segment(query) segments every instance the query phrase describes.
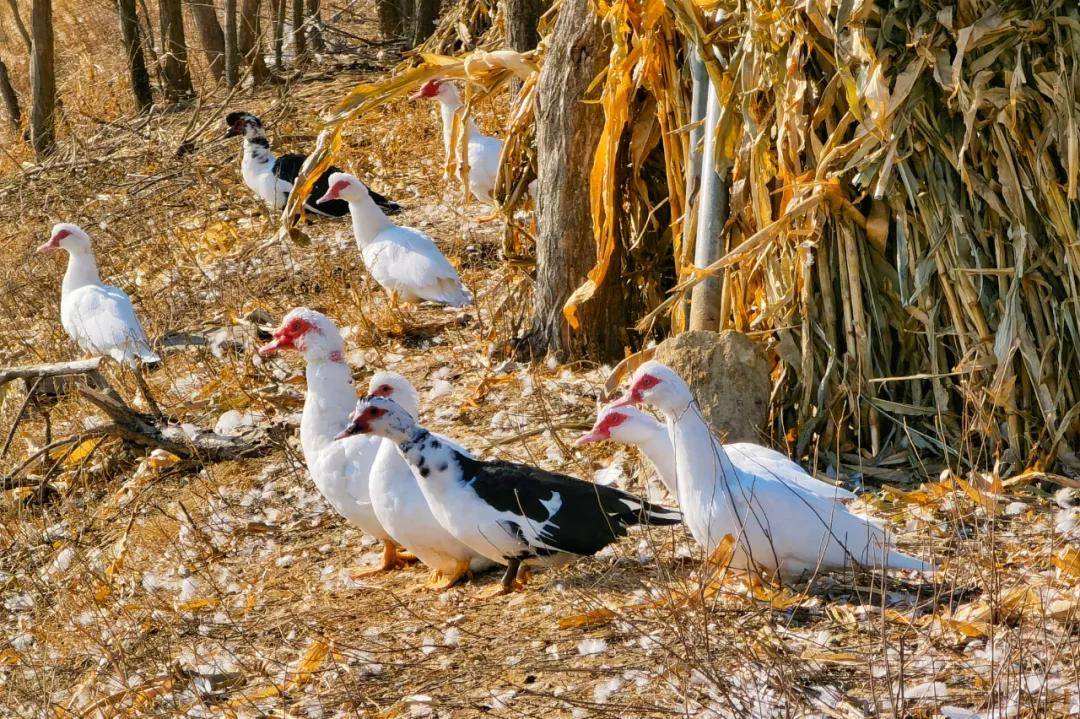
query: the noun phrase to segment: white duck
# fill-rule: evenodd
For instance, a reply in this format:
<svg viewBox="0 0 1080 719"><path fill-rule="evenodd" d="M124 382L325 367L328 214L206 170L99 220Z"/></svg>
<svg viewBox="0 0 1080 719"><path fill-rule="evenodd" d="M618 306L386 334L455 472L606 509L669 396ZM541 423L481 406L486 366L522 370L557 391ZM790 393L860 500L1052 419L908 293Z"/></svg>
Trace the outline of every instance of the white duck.
<svg viewBox="0 0 1080 719"><path fill-rule="evenodd" d="M68 253L68 266L63 280L61 294L61 323L67 333L83 351L95 355L107 355L131 369L148 404L155 414L161 415L138 368L141 363L158 363L161 359L151 348L128 295L119 288L102 283L89 237L79 226L68 223L61 223L54 226L49 240L38 247L38 252L49 252L62 249Z"/></svg>
<svg viewBox="0 0 1080 719"><path fill-rule="evenodd" d="M488 204L494 204L494 189L498 174L501 153L503 146L503 140L482 134L472 118L464 117L469 168L468 178L470 191L478 201ZM462 108L463 104L456 88L452 83L433 79L424 84L413 97L436 100L439 104L443 133L444 150L449 161L450 158L454 115Z"/></svg>
<svg viewBox="0 0 1080 719"><path fill-rule="evenodd" d="M724 447L716 441L686 383L672 370L654 360L642 364L632 376L629 392L612 406L646 403L663 412L675 451L678 498L687 525L695 539L710 555L727 534L736 540L732 566L743 570L774 572L784 579L806 578L819 570L837 570L854 564L869 568L931 570L928 564L893 550L885 530L875 521L852 513L842 503L777 478L772 472L738 472Z"/></svg>
<svg viewBox="0 0 1080 719"><path fill-rule="evenodd" d="M471 550L443 527L435 517L409 465L393 442L383 439L371 470L369 488L375 513L380 523L399 543L433 571L427 586L437 591L448 589L470 571L481 571L495 564ZM389 372L376 372L369 382L369 395L390 398L415 420L419 410L419 397L410 382L400 374ZM452 441L439 435L432 435L470 457L469 452Z"/></svg>
<svg viewBox="0 0 1080 719"><path fill-rule="evenodd" d="M289 311L273 334L274 340L259 349L259 355L266 356L285 349L303 353L306 363L307 390L300 426L300 436L303 453L312 481L334 509L348 521L384 544L381 565L353 574L358 577L401 567L406 558L399 555L397 544L379 522L370 499L369 475L381 442L376 438L357 436L344 441L334 441L336 435L346 427L357 399L349 368L344 359L344 344L338 329L331 320L319 312L301 307Z"/></svg>
<svg viewBox="0 0 1080 719"><path fill-rule="evenodd" d="M658 477L673 496L678 496L675 452L667 427L648 414L630 406L615 407L608 406L601 409L591 431L575 441L577 445L608 440L638 447L653 467ZM798 464L780 452L757 444L741 442L721 445L737 472L743 475L768 474L783 482L791 483L819 496L837 500L854 499L855 493L812 477Z"/></svg>
<svg viewBox="0 0 1080 719"><path fill-rule="evenodd" d="M473 298L464 288L455 269L428 236L412 228L398 226L385 216L370 197L367 187L357 177L344 173L334 173L329 177L330 187L319 203L338 198L347 201L352 217L354 235L367 269L378 283L390 294L392 301L420 302L425 300L458 307L470 304Z"/></svg>

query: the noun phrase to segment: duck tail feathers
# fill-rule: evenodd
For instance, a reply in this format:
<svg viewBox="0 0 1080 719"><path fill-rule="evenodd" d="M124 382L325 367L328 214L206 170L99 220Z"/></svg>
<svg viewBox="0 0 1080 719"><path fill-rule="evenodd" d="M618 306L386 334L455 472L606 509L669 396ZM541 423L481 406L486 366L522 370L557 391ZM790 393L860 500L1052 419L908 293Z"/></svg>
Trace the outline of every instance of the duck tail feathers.
<svg viewBox="0 0 1080 719"><path fill-rule="evenodd" d="M934 572L935 568L932 564L908 555L895 551L889 551L886 563L887 568L893 570L906 570L926 572Z"/></svg>

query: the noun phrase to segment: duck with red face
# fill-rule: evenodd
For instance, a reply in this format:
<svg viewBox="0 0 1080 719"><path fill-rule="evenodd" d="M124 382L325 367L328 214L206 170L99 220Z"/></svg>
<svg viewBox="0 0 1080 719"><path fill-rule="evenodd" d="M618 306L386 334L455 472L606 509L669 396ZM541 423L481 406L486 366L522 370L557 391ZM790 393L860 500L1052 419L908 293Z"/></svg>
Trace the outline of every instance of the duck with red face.
<svg viewBox="0 0 1080 719"><path fill-rule="evenodd" d="M803 580L820 571L838 570L854 565L872 569L930 570L930 565L892 549L891 538L878 522L852 513L841 501L847 493L801 472L796 476L787 476L760 457L736 464L730 451L715 438L688 386L672 369L654 360L642 364L631 377L628 392L611 406L616 407L645 403L659 410L666 419L674 450L679 502L690 531L709 556L728 535L737 542L732 566L749 571L773 573L784 579Z"/></svg>
<svg viewBox="0 0 1080 719"><path fill-rule="evenodd" d="M468 183L470 192L479 202L495 205L494 194L503 144L501 139L484 135L471 117L463 116L459 123L464 125L464 140L467 148L468 168ZM444 151L448 165L457 166L452 160L454 119L456 114L466 112L457 89L452 82L432 79L422 86L412 99L434 100L438 103L443 132ZM454 177L454 181L461 182L462 178Z"/></svg>
<svg viewBox="0 0 1080 719"><path fill-rule="evenodd" d="M344 343L335 324L322 313L306 308L296 308L287 314L273 333L273 340L258 350L261 356L269 356L279 352L295 352L305 357L307 389L300 427L301 446L311 479L329 504L345 519L382 543L383 555L380 565L354 573L358 577L401 567L408 558L399 554L399 545L378 520L371 502L369 484L371 469L381 443L377 438L356 437L346 442L335 442L334 437L346 427L357 398L350 370L344 359Z"/></svg>

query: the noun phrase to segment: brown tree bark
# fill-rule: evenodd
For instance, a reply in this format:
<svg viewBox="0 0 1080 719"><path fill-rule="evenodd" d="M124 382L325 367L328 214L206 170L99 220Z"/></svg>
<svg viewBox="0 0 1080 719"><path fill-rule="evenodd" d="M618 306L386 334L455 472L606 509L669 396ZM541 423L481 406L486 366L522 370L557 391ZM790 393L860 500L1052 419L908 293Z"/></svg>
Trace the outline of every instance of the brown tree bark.
<svg viewBox="0 0 1080 719"><path fill-rule="evenodd" d="M404 15L399 0L376 0L376 6L379 20L380 34L384 40L391 40L400 37L403 33L403 27Z"/></svg>
<svg viewBox="0 0 1080 719"><path fill-rule="evenodd" d="M7 67L0 57L0 97L2 97L6 113L15 131L19 132L22 117L17 95L11 83Z"/></svg>
<svg viewBox="0 0 1080 719"><path fill-rule="evenodd" d="M140 30L136 4L135 0L118 0L117 5L122 41L125 49L132 93L138 112L143 113L149 110L153 102L153 97L150 79L145 62L142 36Z"/></svg>
<svg viewBox="0 0 1080 719"><path fill-rule="evenodd" d="M539 42L538 21L544 9L544 4L542 0L506 0L506 40L509 48L520 52L524 52L534 49ZM521 80L515 79L510 82L511 97L516 97L522 85Z"/></svg>
<svg viewBox="0 0 1080 719"><path fill-rule="evenodd" d="M259 27L259 10L261 0L242 0L238 25L238 50L251 70L253 84L258 85L265 82L269 74L263 57Z"/></svg>
<svg viewBox="0 0 1080 719"><path fill-rule="evenodd" d="M604 122L601 105L585 102L588 87L608 60L609 44L602 25L589 0L564 0L539 79L537 104L538 194L537 274L534 289L534 316L529 346L535 357L551 352L563 359L587 357L603 361L621 358L628 341L628 328L632 322L623 293L621 275L624 262L620 248L615 251L608 274L592 299L578 308L581 329L572 332L562 314L563 305L571 293L581 285L596 260L588 187L593 155Z"/></svg>
<svg viewBox="0 0 1080 719"><path fill-rule="evenodd" d="M521 52L529 51L535 48L539 41L538 22L544 8L543 0L506 0L506 38L508 46L512 49Z"/></svg>
<svg viewBox="0 0 1080 719"><path fill-rule="evenodd" d="M51 153L55 146L55 126L56 92L54 58L54 42L51 0L33 0L31 12L31 89L32 101L30 121L32 142L36 156L40 159Z"/></svg>
<svg viewBox="0 0 1080 719"><path fill-rule="evenodd" d="M284 30L286 10L286 0L272 0L273 18L273 36L272 40L273 48L275 69L280 73L284 70L283 48L284 46Z"/></svg>
<svg viewBox="0 0 1080 719"><path fill-rule="evenodd" d="M305 34L304 29L305 7L305 0L293 0L291 21L292 23L292 37L296 64L299 65L305 56L307 51Z"/></svg>
<svg viewBox="0 0 1080 719"><path fill-rule="evenodd" d="M224 41L225 45L224 66L224 75L227 86L231 88L238 83L240 74L239 70L240 64L239 59L236 0L224 0Z"/></svg>
<svg viewBox="0 0 1080 719"><path fill-rule="evenodd" d="M440 7L440 0L413 0L413 13L411 29L411 43L413 47L420 45L433 33L437 23Z"/></svg>
<svg viewBox="0 0 1080 719"><path fill-rule="evenodd" d="M161 47L162 69L165 85L166 100L171 104L185 102L195 96L187 60L187 52L182 9L180 0L159 0L159 12L161 35Z"/></svg>
<svg viewBox="0 0 1080 719"><path fill-rule="evenodd" d="M199 34L203 52L211 74L216 82L221 82L225 76L225 36L214 6L213 0L188 0L192 16Z"/></svg>
<svg viewBox="0 0 1080 719"><path fill-rule="evenodd" d="M325 45L322 35L321 10L321 0L308 0L307 15L308 40L313 52L323 52L325 49Z"/></svg>

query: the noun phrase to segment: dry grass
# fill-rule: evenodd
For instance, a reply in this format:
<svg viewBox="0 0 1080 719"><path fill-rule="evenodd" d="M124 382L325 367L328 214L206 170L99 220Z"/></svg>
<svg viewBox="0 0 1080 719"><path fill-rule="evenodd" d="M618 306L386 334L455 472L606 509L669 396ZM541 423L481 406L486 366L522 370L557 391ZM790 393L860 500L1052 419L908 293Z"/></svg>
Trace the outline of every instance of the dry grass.
<svg viewBox="0 0 1080 719"><path fill-rule="evenodd" d="M1067 716L1080 701L1078 513L1075 495L1053 497L1030 476L1003 487L993 475L944 478L889 470L895 488L867 493L866 509L887 519L907 548L945 567L939 583L878 585L868 577L826 576L797 593L706 583L683 531L639 534L599 557L536 578L529 591L503 600L477 600L491 575L437 597L412 591L426 575L419 567L357 585L346 570L375 560L370 543L328 509L306 476L297 444L289 439L266 459L212 465L197 474L178 475L109 443L61 468L44 499L17 490L0 494L0 714L17 717L212 716L259 717L458 716L784 717L807 716ZM220 115L241 106L263 116L278 147L309 148L317 131L315 116L365 75L351 71L266 89L229 102L211 94L200 108L133 122L116 102L115 66L79 90L108 122L75 121L61 155L44 167L5 166L0 188L0 238L8 261L0 271L0 364L69 359L75 352L57 324L61 263L30 253L57 219L81 221L94 238L105 277L131 292L151 336L222 326L258 307L277 317L297 303L323 308L344 326L359 381L374 367L389 367L412 377L426 399L442 379L451 393L425 400L425 421L475 449L589 476L602 465L622 467L621 484L644 491L643 471L633 455L602 447L583 454L564 450L574 431L557 427L589 421L603 371L589 367L519 367L499 371L507 341L527 309L526 277L496 261L500 227L476 222L480 210L441 205L441 147L434 115L401 102L344 129L344 163L407 206L403 219L432 233L459 265L479 301L468 325L456 326L442 310L392 311L366 278L345 225L321 221L308 227L311 245L284 244L239 179L236 145L218 141ZM150 379L163 404L185 421L209 427L229 408L281 418L298 411L302 367L256 365L249 355L184 350L170 354ZM44 420L32 409L4 462L4 473L43 440ZM54 437L85 423L88 407L67 397L48 410ZM0 428L10 427L22 395L12 387L0 413ZM112 32L104 5L85 34ZM195 131L196 153L176 159L176 148ZM485 127L499 128L501 117L493 103L480 118ZM374 48L359 48L360 60L375 62ZM523 428L550 427L545 433L521 437ZM120 375L117 384L132 397L130 378Z"/></svg>

